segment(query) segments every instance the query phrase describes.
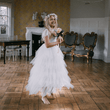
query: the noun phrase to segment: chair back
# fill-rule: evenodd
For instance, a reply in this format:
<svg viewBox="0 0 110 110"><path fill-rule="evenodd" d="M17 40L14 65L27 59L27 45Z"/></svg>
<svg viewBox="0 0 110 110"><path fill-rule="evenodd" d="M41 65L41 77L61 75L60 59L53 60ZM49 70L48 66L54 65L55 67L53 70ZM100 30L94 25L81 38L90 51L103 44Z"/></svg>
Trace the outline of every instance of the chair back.
<svg viewBox="0 0 110 110"><path fill-rule="evenodd" d="M77 43L78 35L79 34L75 33L73 31L71 32L72 33L66 32L64 36L64 41L66 45L71 46L76 43Z"/></svg>
<svg viewBox="0 0 110 110"><path fill-rule="evenodd" d="M97 33L96 35L93 31L91 34L87 33L84 35L83 40L84 46L89 48L90 44L92 47L95 47L97 39Z"/></svg>

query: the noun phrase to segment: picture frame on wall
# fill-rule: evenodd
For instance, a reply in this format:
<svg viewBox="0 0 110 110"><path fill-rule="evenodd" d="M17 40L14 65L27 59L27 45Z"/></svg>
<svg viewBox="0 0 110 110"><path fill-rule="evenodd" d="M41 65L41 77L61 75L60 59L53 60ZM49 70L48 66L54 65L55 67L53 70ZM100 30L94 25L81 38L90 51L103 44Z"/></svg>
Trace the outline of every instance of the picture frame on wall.
<svg viewBox="0 0 110 110"><path fill-rule="evenodd" d="M1 34L6 34L6 26L1 26Z"/></svg>

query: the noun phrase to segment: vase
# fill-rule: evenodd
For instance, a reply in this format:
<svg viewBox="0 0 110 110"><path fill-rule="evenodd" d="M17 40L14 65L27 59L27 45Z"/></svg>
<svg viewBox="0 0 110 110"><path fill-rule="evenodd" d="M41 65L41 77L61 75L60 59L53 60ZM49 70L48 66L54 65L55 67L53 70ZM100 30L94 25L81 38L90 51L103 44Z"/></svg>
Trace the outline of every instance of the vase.
<svg viewBox="0 0 110 110"><path fill-rule="evenodd" d="M44 21L39 21L38 23L39 27L44 27Z"/></svg>

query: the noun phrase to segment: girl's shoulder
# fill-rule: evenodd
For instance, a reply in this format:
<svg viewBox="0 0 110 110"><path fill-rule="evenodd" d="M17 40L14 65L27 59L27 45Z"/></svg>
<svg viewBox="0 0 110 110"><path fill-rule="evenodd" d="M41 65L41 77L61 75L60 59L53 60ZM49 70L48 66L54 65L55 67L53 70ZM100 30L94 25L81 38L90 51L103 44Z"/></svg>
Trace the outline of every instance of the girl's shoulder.
<svg viewBox="0 0 110 110"><path fill-rule="evenodd" d="M42 35L43 41L45 37L48 36L49 38L49 33L48 29L45 29L42 33Z"/></svg>
<svg viewBox="0 0 110 110"><path fill-rule="evenodd" d="M45 29L44 28L43 33L48 32L48 29Z"/></svg>
<svg viewBox="0 0 110 110"><path fill-rule="evenodd" d="M45 29L42 33L42 35L48 35L48 29Z"/></svg>

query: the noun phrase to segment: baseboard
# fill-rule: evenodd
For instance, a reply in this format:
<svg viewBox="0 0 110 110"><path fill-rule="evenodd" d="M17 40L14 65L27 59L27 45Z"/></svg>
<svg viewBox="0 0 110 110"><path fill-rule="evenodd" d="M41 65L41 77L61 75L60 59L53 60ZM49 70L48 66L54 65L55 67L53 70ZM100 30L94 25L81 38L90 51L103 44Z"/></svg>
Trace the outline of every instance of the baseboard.
<svg viewBox="0 0 110 110"><path fill-rule="evenodd" d="M101 54L95 54L93 57L93 59L102 60L104 61L104 56Z"/></svg>
<svg viewBox="0 0 110 110"><path fill-rule="evenodd" d="M106 57L105 59L104 57L104 62L109 63L110 63L110 57Z"/></svg>

